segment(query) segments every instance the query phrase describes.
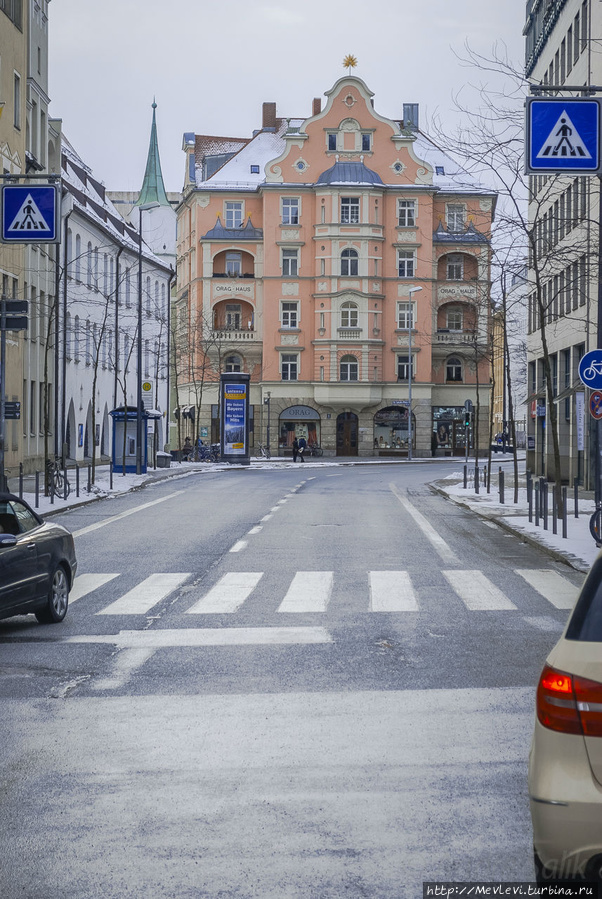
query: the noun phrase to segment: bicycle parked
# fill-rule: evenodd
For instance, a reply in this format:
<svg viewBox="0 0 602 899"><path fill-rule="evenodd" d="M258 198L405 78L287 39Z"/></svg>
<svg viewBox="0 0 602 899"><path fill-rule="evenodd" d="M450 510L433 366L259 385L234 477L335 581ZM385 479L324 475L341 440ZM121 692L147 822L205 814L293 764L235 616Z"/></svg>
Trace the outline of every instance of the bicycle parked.
<svg viewBox="0 0 602 899"><path fill-rule="evenodd" d="M268 446L260 443L256 449L256 457L261 458L271 459L271 454L270 450Z"/></svg>
<svg viewBox="0 0 602 899"><path fill-rule="evenodd" d="M220 444L212 444L209 446L202 444L197 447L195 454L195 461L219 462L220 458Z"/></svg>
<svg viewBox="0 0 602 899"><path fill-rule="evenodd" d="M307 450L310 456L319 457L323 456L323 450L317 443L313 443L308 445Z"/></svg>
<svg viewBox="0 0 602 899"><path fill-rule="evenodd" d="M48 458L46 468L46 483L49 494L65 499L69 496L71 487L69 481L65 476L65 472L61 467L60 462L58 458Z"/></svg>

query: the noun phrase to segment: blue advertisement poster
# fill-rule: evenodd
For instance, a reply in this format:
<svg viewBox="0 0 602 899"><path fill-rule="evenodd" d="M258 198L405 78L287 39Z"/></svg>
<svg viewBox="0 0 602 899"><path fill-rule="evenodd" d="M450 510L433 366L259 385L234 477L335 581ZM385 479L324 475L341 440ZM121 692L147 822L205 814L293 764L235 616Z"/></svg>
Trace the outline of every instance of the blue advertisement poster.
<svg viewBox="0 0 602 899"><path fill-rule="evenodd" d="M247 424L246 420L247 400L247 383L226 382L224 386L224 392L223 396L224 406L223 420L224 424L223 445L225 454L246 456L246 440Z"/></svg>

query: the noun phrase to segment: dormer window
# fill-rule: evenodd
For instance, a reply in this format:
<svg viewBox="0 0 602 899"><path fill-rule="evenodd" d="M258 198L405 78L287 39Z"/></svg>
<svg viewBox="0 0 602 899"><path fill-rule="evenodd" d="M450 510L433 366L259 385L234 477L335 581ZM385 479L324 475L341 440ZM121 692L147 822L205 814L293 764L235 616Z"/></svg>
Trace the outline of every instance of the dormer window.
<svg viewBox="0 0 602 899"><path fill-rule="evenodd" d="M250 170L251 174L259 174L260 172L260 166L258 165L253 164L250 166Z"/></svg>

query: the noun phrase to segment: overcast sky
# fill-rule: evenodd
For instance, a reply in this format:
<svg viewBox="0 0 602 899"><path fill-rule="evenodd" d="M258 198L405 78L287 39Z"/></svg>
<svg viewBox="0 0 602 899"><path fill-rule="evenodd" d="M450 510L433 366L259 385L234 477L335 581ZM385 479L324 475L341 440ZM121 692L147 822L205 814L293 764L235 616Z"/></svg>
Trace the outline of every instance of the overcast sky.
<svg viewBox="0 0 602 899"><path fill-rule="evenodd" d="M403 102L419 102L423 127L433 113L451 123L452 95L479 76L457 61L467 41L473 49L488 54L496 42L505 43L509 56L521 67L524 55L525 0L370 0L220 0L52 0L49 6L49 87L52 117L62 118L64 131L96 176L111 190L139 190L147 157L153 97L156 97L159 144L166 190L181 190L185 163L181 139L184 131L233 136L248 136L261 125L261 103L275 100L279 116L309 117L313 98L322 96L346 71L341 62L349 52L359 59L355 72L375 94L375 109L384 116L401 119Z"/></svg>

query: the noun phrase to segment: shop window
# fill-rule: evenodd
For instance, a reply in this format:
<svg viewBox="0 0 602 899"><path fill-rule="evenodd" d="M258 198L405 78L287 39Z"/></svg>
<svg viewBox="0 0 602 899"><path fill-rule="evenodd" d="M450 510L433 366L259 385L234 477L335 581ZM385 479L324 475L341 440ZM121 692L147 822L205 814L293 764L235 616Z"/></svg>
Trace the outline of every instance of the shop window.
<svg viewBox="0 0 602 899"><path fill-rule="evenodd" d="M350 302L345 302L341 308L341 328L357 328L359 323L359 316L357 304Z"/></svg>
<svg viewBox="0 0 602 899"><path fill-rule="evenodd" d="M357 358L351 355L345 355L340 362L340 381L357 381L359 376L359 368Z"/></svg>
<svg viewBox="0 0 602 899"><path fill-rule="evenodd" d="M446 367L446 382L463 382L462 361L457 357L451 357L447 360Z"/></svg>
<svg viewBox="0 0 602 899"><path fill-rule="evenodd" d="M341 276L358 276L358 254L356 250L347 248L341 252Z"/></svg>
<svg viewBox="0 0 602 899"><path fill-rule="evenodd" d="M225 372L242 372L242 360L239 356L235 355L231 355L226 358L225 363Z"/></svg>
<svg viewBox="0 0 602 899"><path fill-rule="evenodd" d="M463 264L463 258L461 254L452 254L447 257L447 280L463 280L464 275Z"/></svg>
<svg viewBox="0 0 602 899"><path fill-rule="evenodd" d="M382 451L387 450L407 450L409 433L409 418L408 409L402 406L392 406L381 410L374 415L374 449ZM413 426L413 446L415 443L415 416L412 420Z"/></svg>

